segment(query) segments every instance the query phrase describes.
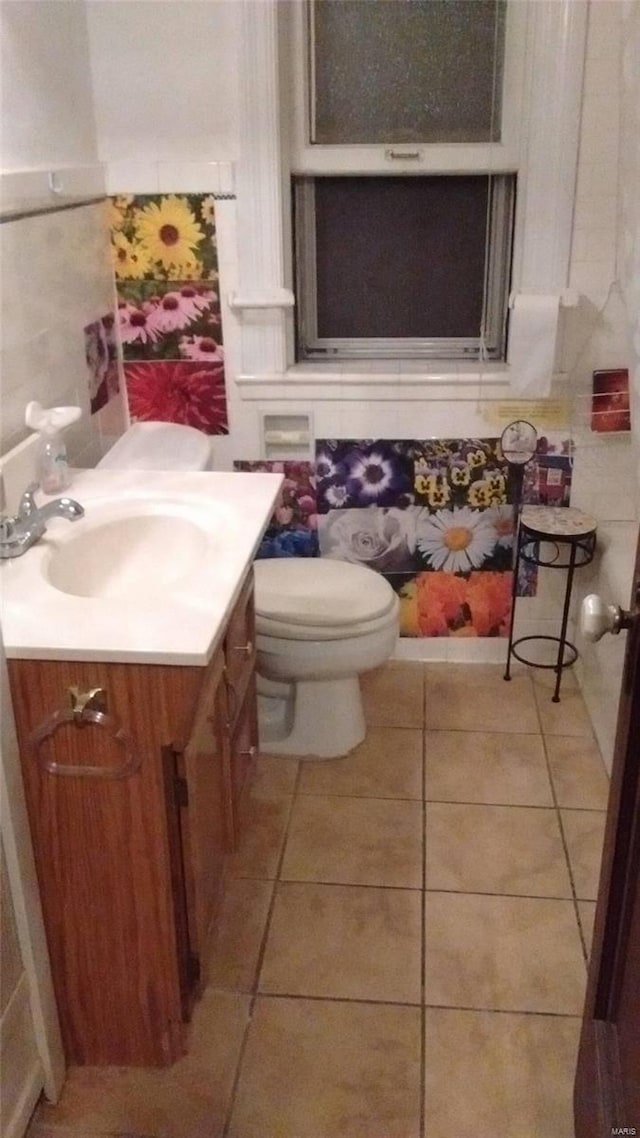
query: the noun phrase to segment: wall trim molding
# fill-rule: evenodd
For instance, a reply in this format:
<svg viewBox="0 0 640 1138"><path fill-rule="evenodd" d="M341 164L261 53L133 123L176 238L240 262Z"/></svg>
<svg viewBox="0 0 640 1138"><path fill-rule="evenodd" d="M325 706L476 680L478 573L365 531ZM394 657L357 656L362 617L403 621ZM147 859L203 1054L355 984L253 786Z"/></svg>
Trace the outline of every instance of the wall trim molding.
<svg viewBox="0 0 640 1138"><path fill-rule="evenodd" d="M0 219L7 221L15 220L38 213L45 213L90 203L104 197L106 193L105 167L101 164L94 165L51 167L0 172Z"/></svg>

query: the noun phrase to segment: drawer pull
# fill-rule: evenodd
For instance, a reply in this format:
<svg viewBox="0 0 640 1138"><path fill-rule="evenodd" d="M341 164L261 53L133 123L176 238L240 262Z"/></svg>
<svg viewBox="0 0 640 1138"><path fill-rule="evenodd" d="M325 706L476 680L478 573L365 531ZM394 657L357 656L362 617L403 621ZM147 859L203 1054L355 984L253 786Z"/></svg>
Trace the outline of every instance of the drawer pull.
<svg viewBox="0 0 640 1138"><path fill-rule="evenodd" d="M247 749L237 752L238 756L241 757L254 758L257 753L257 748L254 744Z"/></svg>
<svg viewBox="0 0 640 1138"><path fill-rule="evenodd" d="M233 646L233 651L243 653L247 658L252 655L254 646L252 641L250 639L245 645L241 645Z"/></svg>

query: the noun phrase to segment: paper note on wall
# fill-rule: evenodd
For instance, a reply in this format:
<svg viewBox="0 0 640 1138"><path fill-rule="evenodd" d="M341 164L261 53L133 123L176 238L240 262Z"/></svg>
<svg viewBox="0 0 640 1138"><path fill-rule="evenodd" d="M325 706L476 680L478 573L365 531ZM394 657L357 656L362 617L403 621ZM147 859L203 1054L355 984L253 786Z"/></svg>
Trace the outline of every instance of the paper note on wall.
<svg viewBox="0 0 640 1138"><path fill-rule="evenodd" d="M483 418L489 423L502 428L514 420L524 419L534 424L539 431L554 429L567 429L570 419L568 401L562 397L547 400L535 401L527 401L515 400L510 402L488 403L483 410Z"/></svg>
<svg viewBox="0 0 640 1138"><path fill-rule="evenodd" d="M559 295L547 295L517 294L510 314L508 359L511 391L519 396L531 398L544 398L550 395L556 347L560 299Z"/></svg>

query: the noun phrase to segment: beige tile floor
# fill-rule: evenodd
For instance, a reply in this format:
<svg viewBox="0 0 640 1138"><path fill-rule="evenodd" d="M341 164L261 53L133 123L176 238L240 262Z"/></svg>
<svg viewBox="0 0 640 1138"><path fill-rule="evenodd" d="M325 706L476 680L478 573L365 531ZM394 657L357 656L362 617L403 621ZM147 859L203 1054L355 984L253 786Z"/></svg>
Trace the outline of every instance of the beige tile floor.
<svg viewBox="0 0 640 1138"><path fill-rule="evenodd" d="M560 706L552 705L546 676L521 672L506 687L499 667L392 663L364 678L369 737L349 758L324 762L261 758L252 794L250 829L233 862L216 944L208 964L208 987L193 1019L190 1054L168 1071L71 1070L59 1105L39 1107L29 1138L96 1138L103 1135L152 1138L455 1138L572 1138L571 1096L608 785L580 695L567 675Z"/></svg>

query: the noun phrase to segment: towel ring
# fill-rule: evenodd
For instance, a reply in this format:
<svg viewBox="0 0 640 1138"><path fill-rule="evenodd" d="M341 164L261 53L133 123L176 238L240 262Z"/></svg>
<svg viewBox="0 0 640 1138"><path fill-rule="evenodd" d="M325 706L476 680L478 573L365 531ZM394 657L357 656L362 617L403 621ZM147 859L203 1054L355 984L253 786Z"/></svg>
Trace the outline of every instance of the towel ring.
<svg viewBox="0 0 640 1138"><path fill-rule="evenodd" d="M71 702L71 707L58 709L30 734L28 744L41 769L52 775L89 777L104 779L121 779L129 777L138 771L141 765L141 756L136 752L133 740L125 731L118 718L106 711L106 691L98 687L83 691L76 686L68 688ZM102 767L88 764L84 765L65 764L44 757L40 749L43 742L54 735L65 724L74 724L78 729L93 724L108 731L113 739L125 752L124 760L120 766Z"/></svg>

